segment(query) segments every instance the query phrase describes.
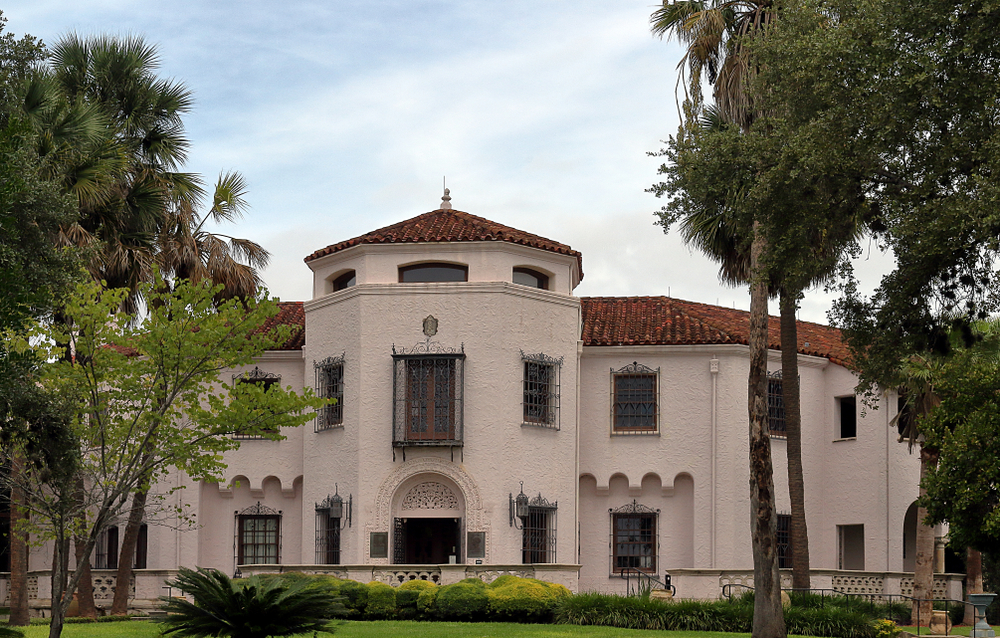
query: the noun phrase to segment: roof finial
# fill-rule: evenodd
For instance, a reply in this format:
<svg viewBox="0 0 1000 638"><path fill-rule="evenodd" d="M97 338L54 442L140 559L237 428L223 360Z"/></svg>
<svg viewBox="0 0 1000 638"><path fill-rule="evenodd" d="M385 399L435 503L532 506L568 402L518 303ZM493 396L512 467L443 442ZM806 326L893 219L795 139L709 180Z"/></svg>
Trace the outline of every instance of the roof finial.
<svg viewBox="0 0 1000 638"><path fill-rule="evenodd" d="M440 209L451 209L451 203L450 190L446 186L446 178L443 178L444 192Z"/></svg>

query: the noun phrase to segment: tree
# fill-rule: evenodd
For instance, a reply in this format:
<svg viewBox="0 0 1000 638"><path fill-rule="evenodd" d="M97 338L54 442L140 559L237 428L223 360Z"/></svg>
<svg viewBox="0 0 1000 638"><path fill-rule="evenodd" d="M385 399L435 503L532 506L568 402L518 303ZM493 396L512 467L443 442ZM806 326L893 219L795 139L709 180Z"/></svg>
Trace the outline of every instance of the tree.
<svg viewBox="0 0 1000 638"><path fill-rule="evenodd" d="M246 187L242 176L237 173L229 173L219 177L214 193L211 207L203 218L189 201L178 201L172 208L165 225L158 233L155 261L174 281L183 280L198 283L208 281L222 287L218 299L253 297L260 288L261 283L257 269L267 266L269 253L256 243L247 240L214 234L204 230L206 221L231 222L240 218L247 207L244 198ZM144 516L148 490L143 485L133 494L128 518L122 537L117 570L117 582L130 582L136 546L142 521ZM127 588L116 588L110 612L115 615L127 614L129 592Z"/></svg>
<svg viewBox="0 0 1000 638"><path fill-rule="evenodd" d="M39 383L69 403L72 417L68 426L79 459L71 490L80 489L75 477L84 477L82 498L69 498L64 483L55 484L44 472L30 472L19 488L29 491L32 528L38 539L55 541L51 637L60 636L63 618L86 561L99 536L124 509L132 492L156 482L172 471L182 471L196 479L216 479L223 469L220 453L239 446L231 436L236 430L278 439L281 426L297 426L312 418L309 410L325 403L307 391L300 396L291 389L241 384L218 387L219 371L249 364L256 355L287 337L287 331L262 331L263 324L278 311L274 302L262 296L216 303L219 286L178 282L171 291L156 281L139 289L149 302L148 316L138 327L114 316L129 290L102 290L98 284L83 285L65 307L66 323L51 322L40 327L37 338L53 344L71 343L76 361L59 360L45 365ZM85 539L83 551L69 577L69 542L74 533Z"/></svg>
<svg viewBox="0 0 1000 638"><path fill-rule="evenodd" d="M777 560L773 468L767 431L766 361L767 357L768 285L765 262L768 245L759 217L751 215L733 223L749 231L749 281L751 298L749 339L750 357L748 388L751 529L754 569L755 595L753 637L782 636L786 633L780 595L780 577ZM701 106L701 69L707 68L714 87L713 97L725 119L738 125L740 133L749 131L758 115L747 90L756 69L746 44L763 35L775 15L769 4L752 0L718 0L708 4L698 0L684 0L672 3L665 0L662 8L653 13L651 20L653 33L659 35L674 33L688 46L685 58L693 73L689 85L696 99L686 102L689 129ZM723 200L696 201L697 197L690 197L684 202L693 206L661 217L664 227L697 211L733 209ZM683 124L678 138L686 137ZM698 135L692 134L689 139L698 140ZM678 191L685 187L676 183Z"/></svg>

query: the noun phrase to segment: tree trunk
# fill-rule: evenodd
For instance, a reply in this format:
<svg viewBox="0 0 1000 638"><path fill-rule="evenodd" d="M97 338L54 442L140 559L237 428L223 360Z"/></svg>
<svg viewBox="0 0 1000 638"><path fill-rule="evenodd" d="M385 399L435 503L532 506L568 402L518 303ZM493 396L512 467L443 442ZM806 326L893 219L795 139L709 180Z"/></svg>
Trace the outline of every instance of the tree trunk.
<svg viewBox="0 0 1000 638"><path fill-rule="evenodd" d="M93 593L93 581L91 571L91 565L89 553L86 549L86 539L79 536L74 536L74 545L77 569L81 571L77 592L79 616L89 618L97 618L97 613ZM77 491L75 495L81 505L83 500L84 485L82 476L77 478ZM81 507L80 521L83 525L83 529L88 529L86 522L86 514Z"/></svg>
<svg viewBox="0 0 1000 638"><path fill-rule="evenodd" d="M115 591L111 609L111 615L122 616L127 614L130 588L129 584L132 578L135 551L140 527L143 517L148 490L141 488L134 493L129 516L122 540L117 571Z"/></svg>
<svg viewBox="0 0 1000 638"><path fill-rule="evenodd" d="M81 572L81 576L77 590L79 616L89 618L97 618L97 612L93 592L93 583L89 556L84 555L87 540L77 535L74 539L74 546L77 565Z"/></svg>
<svg viewBox="0 0 1000 638"><path fill-rule="evenodd" d="M27 535L18 529L26 516L22 509L27 505L25 492L18 487L23 481L23 460L18 453L12 454L11 472L10 543L10 580L9 603L10 610L9 625L26 626L30 623L27 589L28 555Z"/></svg>
<svg viewBox="0 0 1000 638"><path fill-rule="evenodd" d="M54 551L51 578L51 586L52 594L50 608L51 620L49 638L60 638L65 616L71 597L66 595L68 575L68 563L70 544L69 532L63 526L58 532L54 547Z"/></svg>
<svg viewBox="0 0 1000 638"><path fill-rule="evenodd" d="M968 547L966 561L966 599L968 598L968 594L983 593L982 554L978 551ZM970 626L975 625L975 609L971 604L966 604L963 624Z"/></svg>
<svg viewBox="0 0 1000 638"><path fill-rule="evenodd" d="M811 588L808 536L805 511L804 482L802 460L800 388L797 359L797 328L795 315L797 308L797 294L786 293L783 289L780 298L782 373L782 392L787 442L787 467L790 502L790 540L793 576L793 589L807 589Z"/></svg>
<svg viewBox="0 0 1000 638"><path fill-rule="evenodd" d="M777 558L776 523L772 461L767 425L768 418L766 377L768 345L768 299L767 278L763 276L761 261L767 242L761 235L759 224L755 222L753 241L751 247L751 298L749 342L750 356L748 383L750 488L750 510L755 597L752 631L752 638L782 638L786 636L781 600L780 577Z"/></svg>
<svg viewBox="0 0 1000 638"><path fill-rule="evenodd" d="M933 591L933 584L935 545L934 527L923 524L927 514L926 509L918 506L917 513L917 519L913 598L917 599L912 603L911 624L916 625L918 620L921 625L928 626L931 618ZM924 498L926 491L922 484L928 470L934 467L936 463L936 454L921 445L920 454L920 479L919 498Z"/></svg>

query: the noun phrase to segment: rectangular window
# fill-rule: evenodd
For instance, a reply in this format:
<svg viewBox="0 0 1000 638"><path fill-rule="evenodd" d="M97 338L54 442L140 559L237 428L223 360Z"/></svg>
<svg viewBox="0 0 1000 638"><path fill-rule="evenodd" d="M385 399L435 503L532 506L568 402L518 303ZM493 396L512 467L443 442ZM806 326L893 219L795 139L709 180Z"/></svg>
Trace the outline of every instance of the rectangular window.
<svg viewBox="0 0 1000 638"><path fill-rule="evenodd" d="M658 432L658 371L635 362L616 371L612 369L612 416L613 422L612 433L617 434L654 434Z"/></svg>
<svg viewBox="0 0 1000 638"><path fill-rule="evenodd" d="M864 527L863 523L854 525L837 525L838 549L838 569L849 570L865 570L865 550Z"/></svg>
<svg viewBox="0 0 1000 638"><path fill-rule="evenodd" d="M257 366L251 371L240 374L233 377L235 383L242 383L253 384L262 388L265 392L277 383L280 383L280 375L268 373L261 370ZM256 440L268 438L261 434L255 434L248 432L242 432L238 431L233 434L233 438L244 440ZM262 432L273 433L278 431L274 429L266 428Z"/></svg>
<svg viewBox="0 0 1000 638"><path fill-rule="evenodd" d="M789 568L793 567L793 558L790 537L791 517L787 514L777 514L777 536L778 564L779 568Z"/></svg>
<svg viewBox="0 0 1000 638"><path fill-rule="evenodd" d="M341 530L340 519L329 517L329 510L316 510L316 545L315 560L316 564L340 565Z"/></svg>
<svg viewBox="0 0 1000 638"><path fill-rule="evenodd" d="M148 528L146 523L142 523L139 528L136 545L134 559L134 569L146 569L148 561Z"/></svg>
<svg viewBox="0 0 1000 638"><path fill-rule="evenodd" d="M523 518L522 541L522 560L523 564L546 563L556 563L556 506L536 503L528 506L528 516Z"/></svg>
<svg viewBox="0 0 1000 638"><path fill-rule="evenodd" d="M522 350L523 374L523 398L522 423L526 424L559 429L559 374L563 358L557 359L541 354L525 354Z"/></svg>
<svg viewBox="0 0 1000 638"><path fill-rule="evenodd" d="M280 527L281 519L280 514L242 514L237 516L237 564L279 564Z"/></svg>
<svg viewBox="0 0 1000 638"><path fill-rule="evenodd" d="M103 531L99 534L96 542L93 556L94 558L93 569L117 569L118 565L118 558L119 544L118 533L119 531L117 526L111 526Z"/></svg>
<svg viewBox="0 0 1000 638"><path fill-rule="evenodd" d="M638 571L652 573L656 573L658 548L657 527L658 511L634 502L611 511L612 545L612 571L616 574L631 571Z"/></svg>
<svg viewBox="0 0 1000 638"><path fill-rule="evenodd" d="M856 400L854 396L837 398L838 410L838 438L842 439L853 438L857 438L857 427Z"/></svg>
<svg viewBox="0 0 1000 638"><path fill-rule="evenodd" d="M394 355L394 444L399 446L416 445L462 445L462 409L464 358L463 354L427 356Z"/></svg>
<svg viewBox="0 0 1000 638"><path fill-rule="evenodd" d="M779 372L772 375L768 373L767 386L768 418L768 427L769 433L773 436L783 437L786 435L785 412L783 400L783 383Z"/></svg>
<svg viewBox="0 0 1000 638"><path fill-rule="evenodd" d="M317 432L343 426L344 376L344 355L337 357L331 357L314 365L316 377L316 395L322 398L335 399L332 403L325 405L318 411L315 428Z"/></svg>

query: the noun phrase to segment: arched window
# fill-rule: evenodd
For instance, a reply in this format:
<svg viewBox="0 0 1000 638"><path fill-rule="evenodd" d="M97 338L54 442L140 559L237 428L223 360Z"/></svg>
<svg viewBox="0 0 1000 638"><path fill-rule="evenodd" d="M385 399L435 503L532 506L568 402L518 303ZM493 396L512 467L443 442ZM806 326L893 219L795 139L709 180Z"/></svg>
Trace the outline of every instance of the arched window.
<svg viewBox="0 0 1000 638"><path fill-rule="evenodd" d="M349 270L333 280L333 291L339 291L356 285L356 271L352 270Z"/></svg>
<svg viewBox="0 0 1000 638"><path fill-rule="evenodd" d="M460 282L468 281L468 266L455 264L432 262L399 267L399 283Z"/></svg>
<svg viewBox="0 0 1000 638"><path fill-rule="evenodd" d="M513 283L530 287L549 290L549 277L541 272L532 269L519 267L513 268L512 279Z"/></svg>

